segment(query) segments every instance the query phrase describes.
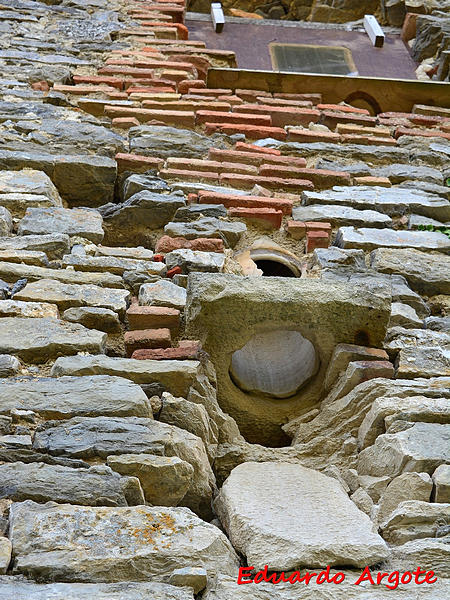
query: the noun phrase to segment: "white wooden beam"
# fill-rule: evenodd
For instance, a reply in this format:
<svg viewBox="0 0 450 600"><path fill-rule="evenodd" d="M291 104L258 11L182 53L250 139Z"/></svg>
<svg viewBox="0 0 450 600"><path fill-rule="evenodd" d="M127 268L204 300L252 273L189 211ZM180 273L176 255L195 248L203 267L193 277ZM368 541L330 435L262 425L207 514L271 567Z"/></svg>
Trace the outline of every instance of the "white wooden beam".
<svg viewBox="0 0 450 600"><path fill-rule="evenodd" d="M225 23L225 19L221 3L211 3L211 17L213 24L216 33L220 33L223 29Z"/></svg>
<svg viewBox="0 0 450 600"><path fill-rule="evenodd" d="M376 18L372 15L365 15L364 20L364 27L372 43L376 47L381 48L384 44L385 36Z"/></svg>

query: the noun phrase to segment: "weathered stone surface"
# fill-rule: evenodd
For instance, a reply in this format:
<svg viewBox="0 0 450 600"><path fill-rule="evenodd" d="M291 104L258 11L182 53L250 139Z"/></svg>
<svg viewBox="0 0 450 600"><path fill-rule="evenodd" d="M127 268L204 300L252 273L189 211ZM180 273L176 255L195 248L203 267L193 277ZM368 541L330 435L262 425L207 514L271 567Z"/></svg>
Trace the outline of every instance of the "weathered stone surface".
<svg viewBox="0 0 450 600"><path fill-rule="evenodd" d="M95 256L116 257L126 258L141 261L150 261L153 259L154 253L153 251L148 249L141 246L133 248L123 247L110 247L98 245L95 250Z"/></svg>
<svg viewBox="0 0 450 600"><path fill-rule="evenodd" d="M95 329L111 333L116 333L121 330L120 323L117 313L107 308L89 307L82 306L75 308L70 308L64 311L62 318L67 321L78 323L88 328Z"/></svg>
<svg viewBox="0 0 450 600"><path fill-rule="evenodd" d="M442 523L447 523L450 516L450 504L431 503L415 500L401 502L397 509L380 525L383 537L390 543L395 545L402 544L412 540L420 538L439 537L446 533L446 526L442 527Z"/></svg>
<svg viewBox="0 0 450 600"><path fill-rule="evenodd" d="M145 284L140 287L139 294L139 304L146 306L163 306L178 309L184 309L186 302L186 291L183 287L175 285L175 284L167 280L162 280L155 283Z"/></svg>
<svg viewBox="0 0 450 600"><path fill-rule="evenodd" d="M411 194L410 190L405 188L386 188L374 186L336 186L331 190L316 192L302 191L302 197L305 205L318 204L329 204L349 206L356 209L373 210L392 216L397 216L410 212L429 217L445 222L450 219L450 202L437 195L415 190L415 194Z"/></svg>
<svg viewBox="0 0 450 600"><path fill-rule="evenodd" d="M407 180L435 183L441 185L442 183L442 172L436 169L430 167L407 164L392 164L387 166L381 167L374 170L374 175L381 177L388 177L393 184L397 184Z"/></svg>
<svg viewBox="0 0 450 600"><path fill-rule="evenodd" d="M158 418L161 422L176 426L190 432L199 437L203 440L206 446L217 441L216 434L212 432L210 420L206 408L201 404L189 401L183 398L177 398L166 392L164 392L161 399L162 403Z"/></svg>
<svg viewBox="0 0 450 600"><path fill-rule="evenodd" d="M123 506L144 504L144 497L139 482L135 477L121 477L106 466L97 466L86 469L77 469L56 465L47 465L43 463L26 464L21 462L0 465L0 498L7 498L19 502L29 499L38 502L55 501L53 502L98 506Z"/></svg>
<svg viewBox="0 0 450 600"><path fill-rule="evenodd" d="M22 237L4 237L0 238L0 250L5 251L19 251L23 250L30 251L41 251L46 253L49 259L61 258L63 254L67 253L69 249L69 236L66 234L47 234L34 236L30 235Z"/></svg>
<svg viewBox="0 0 450 600"><path fill-rule="evenodd" d="M433 423L424 423L418 422L406 430L395 433L387 433L380 436L376 439L375 444L363 450L358 456L358 473L376 476L389 474L393 477L409 471L433 473L437 466L448 459L448 449L450 437L450 429L448 425Z"/></svg>
<svg viewBox="0 0 450 600"><path fill-rule="evenodd" d="M24 263L27 264L40 266L47 267L49 263L48 259L45 253L41 252L34 251L30 251L0 250L0 260L4 260L8 262Z"/></svg>
<svg viewBox="0 0 450 600"><path fill-rule="evenodd" d="M238 565L238 560L229 542L218 528L202 521L187 508L155 508L151 507L95 508L52 504L39 505L29 501L13 504L11 511L11 538L16 559L14 573L26 573L42 580L53 579L84 582L144 581L150 579L157 581L165 580L175 568L204 566L211 578L219 572L235 576Z"/></svg>
<svg viewBox="0 0 450 600"><path fill-rule="evenodd" d="M359 566L374 564L387 557L389 552L382 539L372 531L370 519L353 504L337 481L320 473L297 465L285 463L245 463L235 468L224 484L214 504L235 548L246 556L248 563L261 570L267 564L269 571L289 571L301 566L319 567L325 565L349 564ZM280 497L283 499L283 512L279 510ZM289 524L296 522L296 527L292 528Z"/></svg>
<svg viewBox="0 0 450 600"><path fill-rule="evenodd" d="M412 500L417 500L429 503L433 485L431 478L427 473L419 473L411 472L409 473L404 473L393 479L381 496L379 503L379 509L377 515L377 522L382 523L387 520L390 515L405 499Z"/></svg>
<svg viewBox="0 0 450 600"><path fill-rule="evenodd" d="M432 254L413 249L401 249L381 248L374 251L371 256L371 263L373 268L383 273L394 273L399 274L405 277L411 287L417 292L429 295L438 294L450 294L450 285L448 275L450 268L450 257L442 254Z"/></svg>
<svg viewBox="0 0 450 600"><path fill-rule="evenodd" d="M325 389L329 389L336 380L346 369L349 363L355 361L383 361L388 360L388 355L384 350L380 350L376 348L369 348L352 344L337 344L334 350L326 373L324 385Z"/></svg>
<svg viewBox="0 0 450 600"><path fill-rule="evenodd" d="M351 392L357 385L368 380L376 378L385 378L389 379L394 377L394 366L387 360L363 360L359 361L353 361L349 363L346 370L336 382L327 396L322 402L321 409L327 404L332 403Z"/></svg>
<svg viewBox="0 0 450 600"><path fill-rule="evenodd" d="M342 267L351 267L357 270L366 271L365 256L364 251L360 250L344 250L331 245L329 248L318 248L313 251L314 262L322 268L327 268L334 269Z"/></svg>
<svg viewBox="0 0 450 600"><path fill-rule="evenodd" d="M149 401L141 388L127 379L120 377L105 375L93 375L91 376L65 376L57 378L27 378L7 379L0 381L0 412L5 415L17 409L34 411L47 419L62 419L77 416L131 416L152 418L152 413Z"/></svg>
<svg viewBox="0 0 450 600"><path fill-rule="evenodd" d="M148 156L155 156L159 158L179 157L196 158L202 158L208 152L210 147L221 148L226 148L225 141L228 137L219 134L215 134L211 136L205 136L193 131L188 130L162 126L141 126L130 129L129 133L130 139L130 147L131 151Z"/></svg>
<svg viewBox="0 0 450 600"><path fill-rule="evenodd" d="M450 317L429 317L424 320L424 324L426 328L434 331L438 331L450 334Z"/></svg>
<svg viewBox="0 0 450 600"><path fill-rule="evenodd" d="M336 226L361 226L384 227L389 226L392 220L388 215L372 210L358 210L351 207L328 204L323 205L312 205L296 207L293 210L293 218L298 221L322 221L329 222Z"/></svg>
<svg viewBox="0 0 450 600"><path fill-rule="evenodd" d="M390 326L399 326L407 328L412 328L423 327L423 320L419 318L415 310L410 306L406 304L398 302L393 302L391 306L391 311Z"/></svg>
<svg viewBox="0 0 450 600"><path fill-rule="evenodd" d="M180 222L187 222L194 221L200 218L207 217L213 217L218 218L227 216L227 210L223 204L198 204L192 203L187 206L178 208L173 218L173 221Z"/></svg>
<svg viewBox="0 0 450 600"><path fill-rule="evenodd" d="M432 478L434 486L433 498L435 502L442 503L450 503L450 465L446 464L441 464L436 470L433 474Z"/></svg>
<svg viewBox="0 0 450 600"><path fill-rule="evenodd" d="M440 347L447 349L450 345L450 335L444 332L425 329L407 329L403 327L392 327L387 331L385 342L385 347L388 352L397 353L406 348L423 347Z"/></svg>
<svg viewBox="0 0 450 600"><path fill-rule="evenodd" d="M162 179L151 174L147 173L134 173L126 178L123 184L123 200L126 200L135 194L142 191L149 191L159 193L170 192L170 186Z"/></svg>
<svg viewBox="0 0 450 600"><path fill-rule="evenodd" d="M62 202L58 191L50 179L44 172L31 169L24 169L20 171L0 171L0 203L11 212L14 217L23 217L25 212L28 207L39 207L62 206Z"/></svg>
<svg viewBox="0 0 450 600"><path fill-rule="evenodd" d="M14 354L26 361L42 363L50 358L54 358L59 355L71 355L81 351L97 353L103 353L103 348L106 338L106 334L100 331L87 329L81 325L69 323L51 318L31 318L25 319L12 317L0 318L0 353L7 353Z"/></svg>
<svg viewBox="0 0 450 600"><path fill-rule="evenodd" d="M91 356L84 356L78 355L57 358L52 368L51 375L57 377L64 375L94 375L103 374L114 375L127 378L139 384L160 384L168 391L177 396L186 396L190 387L196 380L199 374L200 366L199 361L185 361L167 360L163 361L153 360L137 360L125 358L108 357L103 355Z"/></svg>
<svg viewBox="0 0 450 600"><path fill-rule="evenodd" d="M27 168L42 170L50 177L64 199L73 205L84 205L88 203L92 206L97 206L113 199L114 187L116 176L116 162L110 158L103 156L60 154L54 155L41 152L9 150L0 150L0 168L16 170Z"/></svg>
<svg viewBox="0 0 450 600"><path fill-rule="evenodd" d="M113 454L135 454L141 452L166 456L178 456L193 466L194 472L189 488L182 501L184 506L188 506L200 514L207 516L211 515L210 503L215 481L202 440L190 433L173 426L148 419L134 417L126 418L104 417L78 417L60 423L49 421L37 430L33 444L34 449L54 455L61 455L75 458L80 457L88 458L97 456L105 458Z"/></svg>
<svg viewBox="0 0 450 600"><path fill-rule="evenodd" d="M215 252L194 251L189 249L179 249L168 253L165 257L165 263L169 269L178 266L182 269L183 273L187 274L193 271L202 272L221 272L223 269L225 261L225 257L223 253Z"/></svg>
<svg viewBox="0 0 450 600"><path fill-rule="evenodd" d="M220 576L210 582L202 600L268 600L320 600L362 600L387 600L389 592L384 585L379 586L373 585L364 586L363 591L360 585L355 585L361 572L347 571L342 571L346 578L340 585L333 585L332 589L316 582L316 577L311 578L309 585L299 584L281 583L275 586L271 583L258 583L258 585L238 585L235 577ZM439 579L436 584L426 586L418 586L413 583L406 585L399 584L394 593L400 600L435 600L436 594L445 596L449 580ZM418 564L422 561L411 560L404 567L405 571L411 568L411 564ZM372 569L371 573L376 581L377 571ZM338 569L330 571L330 577L337 573ZM302 569L300 576L304 576L306 571ZM321 573L317 568L316 573ZM432 570L432 566L428 567Z"/></svg>
<svg viewBox="0 0 450 600"><path fill-rule="evenodd" d="M58 208L28 208L24 217L19 224L18 231L19 235L41 235L51 233L62 233L71 236L80 236L90 240L95 243L101 242L103 238L102 219L101 214L97 211L93 209L77 208L72 209Z"/></svg>
<svg viewBox="0 0 450 600"><path fill-rule="evenodd" d="M12 547L10 540L7 538L2 536L0 539L0 575L4 575L7 571L11 561Z"/></svg>
<svg viewBox="0 0 450 600"><path fill-rule="evenodd" d="M4 354L0 354L0 377L9 377L14 375L19 372L21 366L19 360L14 356Z"/></svg>
<svg viewBox="0 0 450 600"><path fill-rule="evenodd" d="M390 295L385 285L366 287L333 282L333 286L319 280L270 277L264 278L192 273L189 277L186 313L186 332L188 338L200 341L204 350L209 354L216 370L219 405L236 420L243 434L250 442L287 445L288 439L280 430L280 425L317 404L321 393L326 370L336 343L347 343L380 346L385 336L386 326L390 313ZM289 400L281 402L255 394L245 393L234 384L229 374L230 358L234 352L243 348L255 334L283 331L297 331L314 346L319 368L310 382Z"/></svg>
<svg viewBox="0 0 450 600"><path fill-rule="evenodd" d="M412 248L422 250L435 250L448 251L450 248L450 241L448 237L442 233L438 232L418 231L395 231L391 229L357 228L351 227L341 227L338 231L335 242L338 247L371 250L382 247L393 248Z"/></svg>
<svg viewBox="0 0 450 600"><path fill-rule="evenodd" d="M15 282L19 279L26 279L30 282L33 282L46 279L68 284L89 284L102 286L108 288L124 288L124 281L120 276L107 273L100 273L78 272L71 269L57 269L21 264L4 262L0 261L0 277L9 282Z"/></svg>
<svg viewBox="0 0 450 600"><path fill-rule="evenodd" d="M195 594L197 594L205 588L207 584L207 571L203 568L194 568L184 567L186 568L175 569L169 579L170 584L182 587L189 587L193 589Z"/></svg>
<svg viewBox="0 0 450 600"><path fill-rule="evenodd" d="M218 219L214 217L204 217L188 223L176 222L170 222L164 227L164 232L171 237L182 237L188 239L194 239L199 237L208 238L221 238L232 248L235 246L247 229L245 223L235 222L230 222Z"/></svg>
<svg viewBox="0 0 450 600"><path fill-rule="evenodd" d="M14 297L18 300L29 301L36 301L40 302L45 300L57 305L60 310L64 310L75 307L94 307L105 308L123 315L127 307L127 302L131 293L123 289L113 289L106 287L102 287L95 285L81 285L66 283L50 279L41 279L41 280L29 283Z"/></svg>
<svg viewBox="0 0 450 600"><path fill-rule="evenodd" d="M8 209L0 205L0 236L10 236L12 232L13 225L12 216ZM1 202L1 195L0 200Z"/></svg>
<svg viewBox="0 0 450 600"><path fill-rule="evenodd" d="M386 429L396 421L401 420L410 422L423 421L430 423L450 423L450 406L447 398L433 397L429 397L418 395L409 395L405 398L393 396L389 394L386 398L382 396L373 401L358 430L358 440L360 448L365 448L373 444L378 436L386 432Z"/></svg>
<svg viewBox="0 0 450 600"><path fill-rule="evenodd" d="M171 194L162 194L149 191L143 191L135 194L120 204L106 204L99 209L104 219L105 225L114 230L114 240L119 243L144 243L147 230L158 229L170 221L177 209L185 205L184 195L180 192Z"/></svg>
<svg viewBox="0 0 450 600"><path fill-rule="evenodd" d="M0 300L0 317L49 317L58 318L59 316L58 307L54 304L43 302L25 302L18 300Z"/></svg>
<svg viewBox="0 0 450 600"><path fill-rule="evenodd" d="M439 578L450 578L450 546L445 538L423 538L413 540L401 545L391 547L392 552L390 563L391 567L400 571L405 571L411 568L411 564L420 564L422 569L433 570ZM448 582L443 581L448 586Z"/></svg>
<svg viewBox="0 0 450 600"><path fill-rule="evenodd" d="M450 376L450 357L448 349L436 347L421 347L417 348L411 347L401 349L397 358L396 365L397 369L396 372L398 377L410 379L418 377Z"/></svg>
<svg viewBox="0 0 450 600"><path fill-rule="evenodd" d="M0 578L0 600L7 600L49 600L94 600L124 600L147 600L151 598L162 600L195 600L192 591L186 588L182 589L174 586L155 582L129 582L107 584L107 583L94 584L86 583L62 583L38 584L14 577Z"/></svg>
<svg viewBox="0 0 450 600"><path fill-rule="evenodd" d="M129 475L139 478L147 503L159 506L176 506L182 500L189 488L194 471L192 465L176 456L169 457L147 454L124 454L117 456L108 456L107 461L109 466L115 471L123 475Z"/></svg>
<svg viewBox="0 0 450 600"><path fill-rule="evenodd" d="M121 257L85 256L79 256L72 254L63 257L63 267L72 266L75 270L86 271L97 271L117 274L122 276L125 271L135 270L134 269L157 275L165 275L166 267L163 263L150 261L140 261Z"/></svg>

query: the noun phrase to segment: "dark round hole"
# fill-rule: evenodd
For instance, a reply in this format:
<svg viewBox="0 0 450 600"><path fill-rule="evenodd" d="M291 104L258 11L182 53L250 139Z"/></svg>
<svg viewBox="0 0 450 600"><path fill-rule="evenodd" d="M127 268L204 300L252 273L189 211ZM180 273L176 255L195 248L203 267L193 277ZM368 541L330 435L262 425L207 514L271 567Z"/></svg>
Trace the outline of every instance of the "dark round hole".
<svg viewBox="0 0 450 600"><path fill-rule="evenodd" d="M256 260L254 261L259 269L263 271L263 276L291 277L296 277L295 273L287 266L282 263L276 261L270 260Z"/></svg>

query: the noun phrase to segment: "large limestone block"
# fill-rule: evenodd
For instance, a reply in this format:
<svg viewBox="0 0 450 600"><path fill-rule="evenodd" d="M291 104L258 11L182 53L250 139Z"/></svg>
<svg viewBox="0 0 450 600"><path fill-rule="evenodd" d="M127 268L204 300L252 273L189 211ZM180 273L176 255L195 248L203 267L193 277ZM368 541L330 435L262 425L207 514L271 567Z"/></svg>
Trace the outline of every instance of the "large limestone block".
<svg viewBox="0 0 450 600"><path fill-rule="evenodd" d="M17 294L15 295L15 299L30 302L39 302L46 301L57 305L61 311L74 307L97 307L110 309L123 315L127 307L127 302L130 297L130 291L122 289L113 289L96 285L84 285L65 283L52 279L41 279L41 280L29 283Z"/></svg>
<svg viewBox="0 0 450 600"><path fill-rule="evenodd" d="M405 499L429 502L433 486L431 478L427 473L417 473L412 472L405 473L393 479L381 496L379 503L379 509L377 513L377 523L384 522L389 516Z"/></svg>
<svg viewBox="0 0 450 600"><path fill-rule="evenodd" d="M200 365L199 361L155 360L139 360L99 355L84 356L78 355L57 358L52 368L51 375L57 377L64 375L92 375L107 374L127 378L138 384L158 384L174 395L186 396L190 388L194 383L200 373Z"/></svg>
<svg viewBox="0 0 450 600"><path fill-rule="evenodd" d="M211 578L218 573L224 573L234 577L237 573L238 559L225 535L217 527L201 520L187 508L128 507L118 508L107 507L95 508L49 503L42 505L27 501L13 504L10 519L10 536L15 557L14 574L25 573L43 581L107 582L124 581L166 581L173 570L182 567L204 567Z"/></svg>
<svg viewBox="0 0 450 600"><path fill-rule="evenodd" d="M395 433L388 433L381 435L376 439L375 444L363 450L358 456L358 473L363 474L377 476L387 475L396 476L409 471L432 473L440 463L448 461L448 451L450 443L450 428L444 424L418 422L406 430Z"/></svg>
<svg viewBox="0 0 450 600"><path fill-rule="evenodd" d="M166 280L162 280L155 283L144 284L140 287L139 294L139 301L140 305L149 306L161 306L179 309L184 309L186 302L186 291L183 287L176 285L170 281Z"/></svg>
<svg viewBox="0 0 450 600"><path fill-rule="evenodd" d="M23 317L27 318L38 317L52 317L57 319L59 316L58 307L54 304L46 302L25 302L17 300L0 300L0 317Z"/></svg>
<svg viewBox="0 0 450 600"><path fill-rule="evenodd" d="M183 499L182 504L191 508L200 514L211 517L210 502L215 485L215 481L202 440L196 436L177 427L149 419L133 417L127 418L101 417L76 417L67 421L49 421L38 428L34 437L33 446L35 450L57 456L61 455L75 458L106 457L113 455L145 453L163 456L177 456L192 465L194 471L189 488Z"/></svg>
<svg viewBox="0 0 450 600"><path fill-rule="evenodd" d="M99 506L123 506L144 504L144 497L138 479L134 477L122 477L104 465L87 469L75 469L58 465L49 465L37 462L29 464L17 462L0 465L0 498L8 498L15 501L32 500L36 502L52 502Z"/></svg>
<svg viewBox="0 0 450 600"><path fill-rule="evenodd" d="M449 349L438 347L429 347L424 346L416 348L414 347L403 348L399 353L396 360L396 373L397 377L407 379L413 379L417 377L429 377L450 376L450 354Z"/></svg>
<svg viewBox="0 0 450 600"><path fill-rule="evenodd" d="M389 226L392 221L389 216L374 210L359 210L351 207L328 204L323 205L322 204L295 207L292 213L295 220L304 222L307 221L324 221L332 223L333 226L361 226L382 227Z"/></svg>
<svg viewBox="0 0 450 600"><path fill-rule="evenodd" d="M153 418L150 403L141 387L124 378L106 375L95 375L91 376L65 376L58 378L22 378L0 380L0 414L7 414L14 410L32 410L47 419L63 419L78 416L115 416L119 417L130 416Z"/></svg>
<svg viewBox="0 0 450 600"><path fill-rule="evenodd" d="M444 503L432 503L415 500L408 500L399 504L396 510L390 514L388 518L380 525L383 537L390 543L395 545L402 544L415 539L434 537L440 537L447 533L448 523L450 516L450 504Z"/></svg>
<svg viewBox="0 0 450 600"><path fill-rule="evenodd" d="M341 248L371 250L382 247L393 248L411 248L421 250L439 250L443 252L450 250L450 239L444 234L439 232L417 231L402 231L390 229L360 228L350 227L341 227L338 231L336 236L335 245Z"/></svg>
<svg viewBox="0 0 450 600"><path fill-rule="evenodd" d="M441 538L424 538L412 540L401 545L392 547L392 551L390 563L391 568L405 571L410 569L411 565L420 564L422 569L430 570L434 570L438 577L446 578L450 578L450 545L445 537Z"/></svg>
<svg viewBox="0 0 450 600"><path fill-rule="evenodd" d="M267 564L269 571L289 571L302 566L315 567L341 565L365 566L374 564L388 557L389 551L382 539L372 531L372 524L368 516L361 512L345 493L338 481L313 470L295 464L271 463L245 463L235 468L224 484L215 502L217 512L235 548L245 556L248 564L260 570Z"/></svg>
<svg viewBox="0 0 450 600"><path fill-rule="evenodd" d="M433 497L435 501L440 503L443 502L450 503L450 465L446 464L442 464L437 468L432 477L433 481L434 487Z"/></svg>
<svg viewBox="0 0 450 600"><path fill-rule="evenodd" d="M188 223L178 222L170 222L165 226L164 230L166 234L172 237L183 237L187 239L194 239L199 237L206 238L222 238L229 247L233 248L245 232L247 228L245 224L240 222L229 222L212 217L205 217Z"/></svg>
<svg viewBox="0 0 450 600"><path fill-rule="evenodd" d="M0 319L0 353L14 354L26 361L41 363L51 358L55 358L59 355L72 355L81 352L103 353L107 335L103 332L86 328L77 324L69 323L52 318L21 318L8 317Z"/></svg>
<svg viewBox="0 0 450 600"><path fill-rule="evenodd" d="M218 400L222 408L236 420L241 431L250 442L274 445L288 444L288 439L280 429L280 425L315 406L321 394L326 370L336 344L343 343L380 347L384 338L390 313L390 290L384 285L371 286L290 278L244 278L232 275L198 274L189 274L186 311L186 331L189 338L201 341L203 348L210 356L217 373ZM279 338L281 351L289 337L297 335L303 338L302 346L308 344L307 358L313 362L301 381L291 381L293 394L282 401L273 395L274 386L264 393L244 391L229 375L234 352L243 350L250 341L258 336ZM240 357L247 360L248 369L241 362L239 372L264 372L265 377L273 382L282 381L292 369L289 358L274 350L273 345L266 340L265 349L258 343L258 356L268 356L252 369L255 352ZM298 353L298 343L294 340L292 355L293 364ZM255 389L253 382L251 387L244 385L245 389Z"/></svg>
<svg viewBox="0 0 450 600"><path fill-rule="evenodd" d="M24 217L20 222L18 228L19 235L36 235L52 233L64 233L70 236L79 236L90 240L95 243L101 242L103 238L102 217L100 213L93 209L76 208L72 209L58 208L28 208Z"/></svg>
<svg viewBox="0 0 450 600"><path fill-rule="evenodd" d="M195 600L191 589L153 582L128 582L108 584L68 583L37 584L30 581L26 581L19 577L0 577L0 600L50 600L147 600L151 599L160 600Z"/></svg>
<svg viewBox="0 0 450 600"><path fill-rule="evenodd" d="M78 271L92 271L107 272L122 275L125 271L138 270L151 274L164 275L166 268L164 263L150 261L136 260L122 257L106 256L81 256L70 254L63 257L63 267L71 266Z"/></svg>
<svg viewBox="0 0 450 600"><path fill-rule="evenodd" d="M414 249L380 248L371 253L371 266L382 273L394 273L403 275L414 290L425 295L446 294L450 294L450 280L448 276L450 269L450 257L443 254L433 254Z"/></svg>
<svg viewBox="0 0 450 600"><path fill-rule="evenodd" d="M118 456L109 456L107 460L109 466L115 471L123 475L129 475L139 478L147 503L158 506L176 506L182 500L189 488L194 471L192 465L176 456L170 457L147 454L123 454Z"/></svg>
<svg viewBox="0 0 450 600"><path fill-rule="evenodd" d="M52 200L56 204L61 205L61 200L58 191L48 176L42 171L31 169L25 169L18 171L0 171L0 202L2 195L10 193L17 193L33 195L42 195Z"/></svg>
<svg viewBox="0 0 450 600"><path fill-rule="evenodd" d="M5 236L7 237L11 235L13 227L13 223L12 216L8 209L1 205L0 206L0 236ZM1 202L1 195L0 200Z"/></svg>

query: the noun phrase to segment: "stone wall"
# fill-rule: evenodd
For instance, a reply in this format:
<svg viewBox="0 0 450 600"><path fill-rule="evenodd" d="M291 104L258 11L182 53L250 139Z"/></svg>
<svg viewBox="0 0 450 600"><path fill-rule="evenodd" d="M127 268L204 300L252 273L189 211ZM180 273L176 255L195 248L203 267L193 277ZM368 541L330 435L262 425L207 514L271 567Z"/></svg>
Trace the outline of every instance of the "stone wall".
<svg viewBox="0 0 450 600"><path fill-rule="evenodd" d="M400 583L395 593L403 600L445 598L448 587L449 449L449 334L450 108L415 104L408 113L387 112L374 115L352 104L325 104L314 89L288 94L259 90L207 88L208 66L234 67L234 53L189 40L184 2L62 1L58 4L10 0L0 16L0 600L262 600L363 599L385 599L386 586L354 586L366 564L373 572L433 570L439 578L435 584ZM346 581L329 589L318 583L237 585L240 566L279 571L342 569Z"/></svg>

